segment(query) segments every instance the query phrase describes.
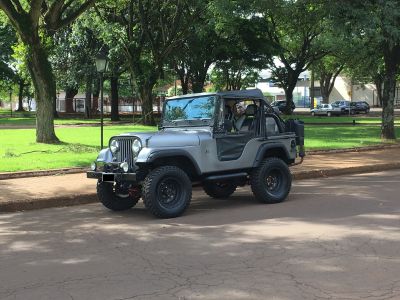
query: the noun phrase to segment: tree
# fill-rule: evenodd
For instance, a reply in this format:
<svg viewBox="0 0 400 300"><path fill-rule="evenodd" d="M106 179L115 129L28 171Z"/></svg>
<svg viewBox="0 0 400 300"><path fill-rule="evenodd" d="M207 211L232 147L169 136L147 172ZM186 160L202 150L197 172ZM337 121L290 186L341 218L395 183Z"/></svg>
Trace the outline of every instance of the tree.
<svg viewBox="0 0 400 300"><path fill-rule="evenodd" d="M104 27L104 38L107 44L118 43L124 51L129 70L135 83L142 105L142 120L144 124L154 124L153 111L153 89L158 80L163 74L163 67L173 52L182 42L184 38L189 32L183 21L183 16L194 19L195 14L190 8L186 1L178 0L158 1L150 0L128 1L113 2L107 4L97 5L98 13L105 22Z"/></svg>
<svg viewBox="0 0 400 300"><path fill-rule="evenodd" d="M329 103L329 97L334 87L337 76L341 73L345 66L343 59L337 56L330 55L323 58L315 63L312 70L316 73L316 77L319 78L322 100L323 103Z"/></svg>
<svg viewBox="0 0 400 300"><path fill-rule="evenodd" d="M400 26L400 12L399 1L393 0L364 0L346 1L342 0L331 3L331 14L337 28L352 38L356 38L360 40L364 46L380 57L377 61L382 61L382 74L383 88L381 97L382 103L382 119L381 138L391 140L396 138L394 123L394 105L396 78L399 71L400 63L400 32L398 29ZM375 74L379 76L380 71Z"/></svg>
<svg viewBox="0 0 400 300"><path fill-rule="evenodd" d="M234 60L227 62L218 62L212 72L211 76L211 80L215 86L216 90L240 90L254 85L259 78L259 73L253 68L255 67L246 66L246 62L243 60Z"/></svg>
<svg viewBox="0 0 400 300"><path fill-rule="evenodd" d="M63 0L35 0L22 2L21 0L0 0L0 8L7 16L10 22L18 34L26 48L27 53L26 57L27 61L27 65L35 88L35 99L37 104L36 123L36 141L44 143L53 143L58 142L54 129L54 125L53 104L56 97L56 87L52 67L49 61L49 52L48 45L52 37L57 31L73 22L81 14L93 4L95 0L71 0L67 1Z"/></svg>
<svg viewBox="0 0 400 300"><path fill-rule="evenodd" d="M214 25L218 39L219 50L218 54L215 58L215 67L212 73L212 81L217 89L233 90L245 88L254 84L258 78L258 71L267 67L268 63L277 52L278 48L275 42L271 40L269 36L265 34L265 29L268 25L267 20L260 15L256 1L237 1L217 0L210 3L210 9L213 13L215 21Z"/></svg>
<svg viewBox="0 0 400 300"><path fill-rule="evenodd" d="M317 1L309 0L288 1L284 0L274 0L267 3L260 8L264 17L268 20L268 25L266 31L270 39L274 41L279 47L279 51L278 55L270 60L269 63L273 79L284 89L286 98L286 108L285 113L290 114L293 101L293 91L297 84L298 79L301 73L310 68L312 64L328 54L328 50L324 46L322 36L325 30L324 17L326 12L321 5Z"/></svg>
<svg viewBox="0 0 400 300"><path fill-rule="evenodd" d="M0 80L12 81L15 76L15 71L11 67L13 60L12 56L13 52L12 47L17 41L14 30L12 28L9 24L0 22Z"/></svg>
<svg viewBox="0 0 400 300"><path fill-rule="evenodd" d="M18 107L17 111L24 111L23 104L23 98L30 95L29 88L31 84L22 53L25 53L23 45L19 43L15 32L11 25L5 22L0 24L0 37L1 41L0 46L0 81L3 81L3 85L7 85L9 87L12 85L18 85Z"/></svg>
<svg viewBox="0 0 400 300"><path fill-rule="evenodd" d="M193 10L198 11L198 16L195 20L191 19L184 20L189 25L191 34L187 35L183 41L181 46L173 54L171 65L175 70L180 80L183 94L187 94L190 90L196 93L203 92L204 85L209 67L224 55L227 46L224 38L216 30L213 17L212 12L208 7L209 1L192 2ZM190 19L190 15L185 17Z"/></svg>

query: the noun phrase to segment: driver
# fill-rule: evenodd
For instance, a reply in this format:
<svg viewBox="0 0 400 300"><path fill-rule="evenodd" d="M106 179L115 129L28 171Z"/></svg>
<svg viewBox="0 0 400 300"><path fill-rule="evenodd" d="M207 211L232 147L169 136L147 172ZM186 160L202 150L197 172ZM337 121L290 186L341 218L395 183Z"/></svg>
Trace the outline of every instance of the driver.
<svg viewBox="0 0 400 300"><path fill-rule="evenodd" d="M242 100L241 102L239 102L235 105L233 123L236 130L239 131L246 117L245 116L245 108L246 110L245 104Z"/></svg>

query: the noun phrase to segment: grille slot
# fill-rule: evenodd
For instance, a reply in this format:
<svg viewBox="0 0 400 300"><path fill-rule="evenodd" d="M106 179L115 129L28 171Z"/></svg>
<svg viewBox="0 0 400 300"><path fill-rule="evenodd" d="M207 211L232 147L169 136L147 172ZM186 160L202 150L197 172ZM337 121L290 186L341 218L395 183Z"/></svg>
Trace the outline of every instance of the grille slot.
<svg viewBox="0 0 400 300"><path fill-rule="evenodd" d="M131 169L135 170L135 165L131 149L132 145L134 139L128 138L116 138L119 144L119 150L116 154L117 161L120 162L127 161Z"/></svg>

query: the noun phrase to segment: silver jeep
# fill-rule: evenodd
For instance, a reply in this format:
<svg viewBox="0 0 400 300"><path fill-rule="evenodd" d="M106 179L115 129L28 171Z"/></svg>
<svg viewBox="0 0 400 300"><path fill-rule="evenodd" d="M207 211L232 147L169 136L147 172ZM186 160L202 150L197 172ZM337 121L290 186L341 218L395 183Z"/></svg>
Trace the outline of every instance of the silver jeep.
<svg viewBox="0 0 400 300"><path fill-rule="evenodd" d="M208 195L215 198L227 198L239 187L249 183L256 199L264 203L278 203L284 200L290 191L292 179L289 166L294 165L297 155L303 160L304 154L304 125L301 121L293 120L283 121L265 100L261 90L250 90L195 94L173 97L166 100L163 106L163 115L158 132L140 133L127 133L114 136L110 139L108 148L101 150L96 161L92 163L91 171L87 172L87 177L97 179L97 192L99 200L106 207L115 211L130 209L142 198L147 209L157 217L168 218L180 216L186 209L191 201L193 184L201 184Z"/></svg>

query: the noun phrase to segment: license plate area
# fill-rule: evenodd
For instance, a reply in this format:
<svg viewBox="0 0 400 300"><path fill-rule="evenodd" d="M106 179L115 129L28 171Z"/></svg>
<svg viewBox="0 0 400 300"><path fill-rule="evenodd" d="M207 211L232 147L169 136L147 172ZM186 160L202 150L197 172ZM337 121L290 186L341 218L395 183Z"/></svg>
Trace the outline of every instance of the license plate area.
<svg viewBox="0 0 400 300"><path fill-rule="evenodd" d="M114 182L115 180L115 175L113 174L107 174L103 173L102 176L102 181L105 182Z"/></svg>

